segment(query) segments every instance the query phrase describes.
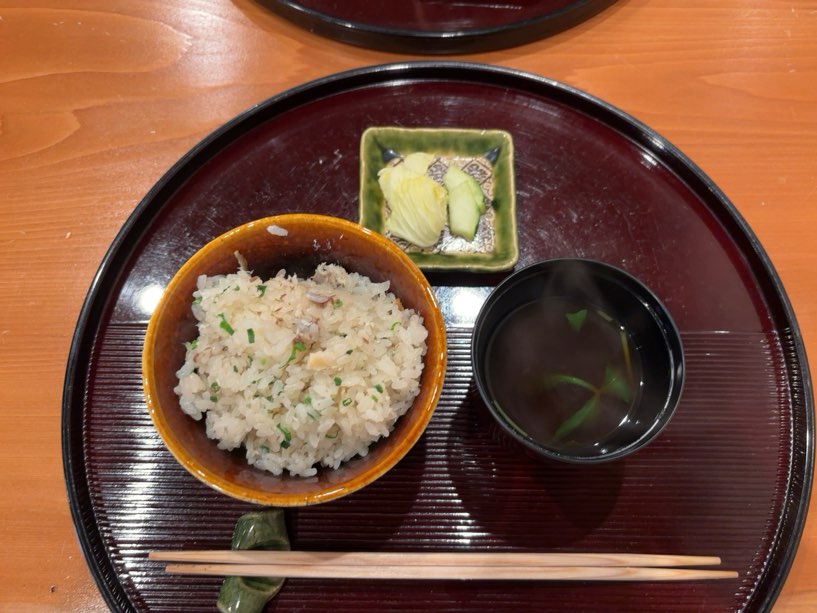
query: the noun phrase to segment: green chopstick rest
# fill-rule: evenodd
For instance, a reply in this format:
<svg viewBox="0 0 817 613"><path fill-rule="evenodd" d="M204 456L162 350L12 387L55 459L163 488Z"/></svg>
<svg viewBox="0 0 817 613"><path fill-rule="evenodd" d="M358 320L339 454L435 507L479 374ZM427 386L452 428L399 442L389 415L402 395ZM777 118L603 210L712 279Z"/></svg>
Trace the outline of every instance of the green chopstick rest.
<svg viewBox="0 0 817 613"><path fill-rule="evenodd" d="M247 513L239 518L234 529L231 545L232 550L291 550L286 527L284 513L282 509L270 509L265 511ZM264 578L231 576L224 579L217 601L217 608L223 613L260 613L269 601L276 595L283 585L285 578L277 577Z"/></svg>

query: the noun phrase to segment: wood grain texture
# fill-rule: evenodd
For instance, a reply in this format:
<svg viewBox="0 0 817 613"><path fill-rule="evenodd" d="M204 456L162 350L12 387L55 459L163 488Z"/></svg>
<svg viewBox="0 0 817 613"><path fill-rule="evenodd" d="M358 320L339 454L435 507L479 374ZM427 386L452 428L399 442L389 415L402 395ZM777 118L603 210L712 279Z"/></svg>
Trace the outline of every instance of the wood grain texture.
<svg viewBox="0 0 817 613"><path fill-rule="evenodd" d="M346 69L413 58L362 49L320 38L284 21L250 0L88 0L0 2L0 388L3 392L0 434L0 538L5 554L0 565L0 610L105 611L79 549L67 506L60 451L60 405L66 359L77 316L99 262L128 215L165 170L207 133L256 102L306 81ZM782 278L797 315L809 355L817 355L817 205L817 3L772 0L623 0L589 21L557 36L518 48L458 58L512 67L554 78L590 92L642 120L675 144L702 168L732 200L758 236ZM817 609L817 518L812 512L794 564L775 611L804 611Z"/></svg>

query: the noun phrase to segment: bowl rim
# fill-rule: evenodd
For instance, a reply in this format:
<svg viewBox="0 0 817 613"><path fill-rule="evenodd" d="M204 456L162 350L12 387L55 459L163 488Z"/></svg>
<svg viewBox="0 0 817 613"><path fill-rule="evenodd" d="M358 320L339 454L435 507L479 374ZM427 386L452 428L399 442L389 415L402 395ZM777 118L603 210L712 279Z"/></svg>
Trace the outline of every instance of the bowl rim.
<svg viewBox="0 0 817 613"><path fill-rule="evenodd" d="M516 270L492 290L481 307L474 324L471 347L471 359L476 387L479 395L493 418L503 430L524 446L543 457L573 464L594 465L613 461L635 453L651 443L668 424L675 413L682 397L686 374L684 351L681 334L667 307L647 285L632 273L602 260L578 257L559 257L536 261ZM649 427L632 442L600 456L580 456L568 454L544 446L515 426L508 416L492 402L477 354L480 341L487 332L484 331L484 321L490 311L510 289L546 269L571 264L575 264L601 270L617 279L627 292L637 296L641 304L660 328L669 357L671 380L664 398L664 405Z"/></svg>
<svg viewBox="0 0 817 613"><path fill-rule="evenodd" d="M425 430L440 399L447 363L446 334L442 313L436 296L429 282L417 266L396 244L379 234L354 222L338 217L307 213L286 213L252 220L225 231L206 243L184 262L167 284L149 320L144 342L141 361L142 387L150 418L166 447L179 464L200 481L223 494L251 503L284 507L305 506L334 500L369 485L396 465L414 446ZM335 228L339 234L347 232L383 248L402 263L422 290L422 295L429 305L433 320L423 322L430 335L435 331L440 343L440 350L437 356L427 353L424 358L424 372L429 365L434 366L430 377L425 383L431 390L428 402L420 410L421 416L405 433L402 444L396 446L377 463L351 478L315 493L275 493L238 485L204 467L189 454L169 426L158 398L156 381L152 375L153 349L157 335L158 321L176 287L206 258L215 246L247 232L264 231L270 224L286 228L286 224L304 226L319 224ZM413 404L401 418L414 408Z"/></svg>

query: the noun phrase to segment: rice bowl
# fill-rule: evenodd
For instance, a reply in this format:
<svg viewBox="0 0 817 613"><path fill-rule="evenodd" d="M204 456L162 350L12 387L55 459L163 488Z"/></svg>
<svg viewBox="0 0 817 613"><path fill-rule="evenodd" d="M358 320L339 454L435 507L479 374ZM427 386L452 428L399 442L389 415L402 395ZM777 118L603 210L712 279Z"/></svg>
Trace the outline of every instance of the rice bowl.
<svg viewBox="0 0 817 613"><path fill-rule="evenodd" d="M189 474L217 491L241 500L267 506L288 507L310 505L334 500L365 487L390 471L419 441L432 416L442 390L446 365L446 336L443 316L431 285L416 265L392 241L351 221L329 216L297 213L257 219L231 229L211 240L182 263L167 285L148 322L142 357L142 376L147 412L168 452ZM226 396L229 383L205 378L206 389L199 389L190 396L206 394L201 419L195 420L181 408L178 371L183 371L192 345L202 343L200 323L191 308L202 277L212 278L235 274L238 267L265 281L276 277L282 269L302 282L315 275L322 263L342 267L348 274L366 277L383 292L393 294L402 308L416 312L427 334L417 394L405 412L396 419L387 437L381 436L369 445L364 455L358 454L334 468L316 462L314 476L295 475L281 465L281 475L248 462L246 445L228 450L229 445L208 436L206 424L210 394ZM230 309L213 310L212 326L225 334L226 344L241 339L252 347L261 342L262 328L254 323L240 321ZM290 448L297 444L295 432L283 424L290 436L275 426L276 437L269 446L271 453L288 443ZM283 360L274 362L267 356L268 366L276 367L288 361L294 347L296 354L291 363L306 364L307 354L291 343ZM337 387L335 377L350 385L355 381L336 373L323 378L320 369L312 368L314 377ZM393 401L400 389L388 389L386 380L363 382L361 390L380 385ZM241 364L226 363L227 376L241 374ZM251 344L247 333L251 327L255 338ZM326 301L321 312L335 305ZM305 405L306 392L297 399ZM237 252L241 255L239 267L236 262ZM222 325L234 331L231 336Z"/></svg>
<svg viewBox="0 0 817 613"><path fill-rule="evenodd" d="M267 281L243 268L228 275L199 276L191 307L198 322L199 338L187 344L185 363L177 373L180 382L175 388L182 410L196 420L205 419L207 436L218 441L220 449L231 450L244 446L248 463L280 476L285 469L294 476L311 477L317 473L316 464L335 469L356 455L365 456L371 443L389 435L397 419L407 411L419 392L427 334L421 317L414 310L405 308L389 290L389 281L375 283L363 275L348 272L340 266L323 263L308 280L286 275L283 270Z"/></svg>

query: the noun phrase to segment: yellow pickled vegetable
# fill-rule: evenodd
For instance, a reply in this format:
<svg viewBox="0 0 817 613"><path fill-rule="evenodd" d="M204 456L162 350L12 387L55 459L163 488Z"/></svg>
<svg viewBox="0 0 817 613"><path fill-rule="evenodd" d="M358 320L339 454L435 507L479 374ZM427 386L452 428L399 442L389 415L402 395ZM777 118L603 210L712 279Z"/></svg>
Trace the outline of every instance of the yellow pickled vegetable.
<svg viewBox="0 0 817 613"><path fill-rule="evenodd" d="M423 175L416 175L402 179L395 187L388 202L390 213L386 221L386 229L391 233L421 247L431 247L438 241L447 219L447 191L430 177Z"/></svg>
<svg viewBox="0 0 817 613"><path fill-rule="evenodd" d="M389 213L386 222L386 229L392 234L421 247L431 247L437 242L446 222L448 195L446 189L425 174L434 159L432 155L418 151L405 157L402 163L382 169L378 174L378 181L388 205Z"/></svg>
<svg viewBox="0 0 817 613"><path fill-rule="evenodd" d="M419 175L425 175L435 158L432 154L421 152L415 152L406 156L403 163L407 169Z"/></svg>

